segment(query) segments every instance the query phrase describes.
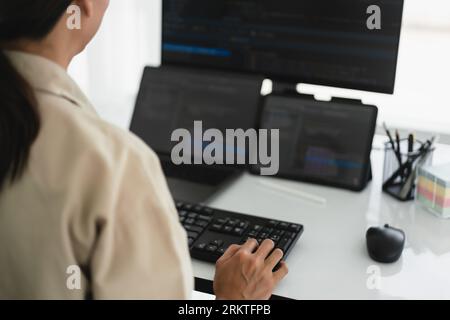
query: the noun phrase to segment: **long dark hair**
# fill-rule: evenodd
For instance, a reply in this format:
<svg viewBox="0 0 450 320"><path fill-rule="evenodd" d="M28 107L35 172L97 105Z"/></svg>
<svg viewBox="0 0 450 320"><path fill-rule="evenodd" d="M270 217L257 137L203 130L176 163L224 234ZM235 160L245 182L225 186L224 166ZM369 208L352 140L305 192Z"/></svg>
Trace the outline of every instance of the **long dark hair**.
<svg viewBox="0 0 450 320"><path fill-rule="evenodd" d="M2 45L8 44L18 40L39 40L45 38L55 26L73 0L0 0L0 7L0 190L7 182L12 183L21 176L26 166L29 156L31 147L38 135L40 128L40 120L37 108L37 102L32 89L25 79L16 71L5 54L2 50Z"/></svg>

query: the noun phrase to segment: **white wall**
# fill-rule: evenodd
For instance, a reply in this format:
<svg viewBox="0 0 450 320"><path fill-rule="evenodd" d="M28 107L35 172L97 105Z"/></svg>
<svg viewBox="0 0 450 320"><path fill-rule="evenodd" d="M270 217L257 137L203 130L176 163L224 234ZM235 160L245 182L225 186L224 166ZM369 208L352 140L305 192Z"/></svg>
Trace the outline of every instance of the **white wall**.
<svg viewBox="0 0 450 320"><path fill-rule="evenodd" d="M396 90L394 96L315 86L301 86L306 92L315 93L322 97L326 98L332 95L348 97L361 98L366 102L376 104L380 109L380 122L387 121L390 126L438 131L450 134L450 79L450 0L405 0L405 13L398 67ZM86 91L97 107L102 116L124 127L128 125L143 66L147 64L158 65L160 60L160 44L161 0L111 0L111 5L100 32L85 54L79 56L70 71Z"/></svg>
<svg viewBox="0 0 450 320"><path fill-rule="evenodd" d="M100 31L84 53L75 59L69 71L87 94L103 117L119 125L127 127L134 98L138 89L143 67L147 65L159 65L160 61L161 23L161 0L111 0L109 8Z"/></svg>

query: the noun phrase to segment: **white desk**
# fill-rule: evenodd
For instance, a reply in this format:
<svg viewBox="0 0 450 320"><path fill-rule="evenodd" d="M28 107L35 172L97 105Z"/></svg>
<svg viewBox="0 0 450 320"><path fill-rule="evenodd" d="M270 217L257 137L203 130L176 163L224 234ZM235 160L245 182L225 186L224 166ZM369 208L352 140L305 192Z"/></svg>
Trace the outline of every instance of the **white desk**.
<svg viewBox="0 0 450 320"><path fill-rule="evenodd" d="M383 156L383 151L375 150L372 156L374 179L364 192L359 193L271 178L266 178L245 174L210 203L213 207L299 223L305 225L305 231L288 258L290 273L276 290L274 294L297 299L450 299L450 220L441 220L412 203L401 203L381 192ZM368 256L365 245L365 233L368 227L386 223L403 229L407 235L407 242L402 258L396 263L390 265L374 263ZM259 182L264 179L297 190L322 196L327 199L327 205L321 205L270 189ZM193 260L195 277L211 280L214 275L214 265ZM380 289L368 289L367 283L369 279L368 268L373 265L378 266L381 273ZM440 146L435 156L436 162L450 161L450 147Z"/></svg>
<svg viewBox="0 0 450 320"><path fill-rule="evenodd" d="M374 179L363 193L359 193L278 179L258 177L246 174L225 190L210 204L218 208L300 223L305 226L305 231L288 258L290 273L276 290L274 294L297 299L450 299L450 220L441 220L412 203L402 203L381 192L383 160L383 151L375 150L372 155L372 160ZM396 264L386 265L375 263L368 257L365 245L365 232L369 227L386 223L401 228L407 233L407 243L402 257ZM128 128L134 98L122 103L106 103L102 116L124 128ZM327 199L327 205L324 206L275 191L264 186L259 182L266 179L294 189L318 195ZM212 281L214 274L214 265L193 260L194 276ZM369 278L368 269L372 265L379 266L381 274L381 289L370 290L366 285ZM450 146L440 145L435 154L434 163L450 162ZM384 137L376 136L375 147L380 147Z"/></svg>

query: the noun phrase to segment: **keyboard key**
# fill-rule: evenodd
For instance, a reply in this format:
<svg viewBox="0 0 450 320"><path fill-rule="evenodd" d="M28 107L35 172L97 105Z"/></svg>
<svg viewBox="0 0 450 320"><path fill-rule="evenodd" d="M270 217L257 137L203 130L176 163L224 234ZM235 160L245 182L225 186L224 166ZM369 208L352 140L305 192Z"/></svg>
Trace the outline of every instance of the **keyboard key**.
<svg viewBox="0 0 450 320"><path fill-rule="evenodd" d="M274 230L271 234L271 236L275 236L275 235L279 236L282 232L281 230Z"/></svg>
<svg viewBox="0 0 450 320"><path fill-rule="evenodd" d="M193 211L198 212L202 212L203 211L203 207L199 205L196 205L193 210Z"/></svg>
<svg viewBox="0 0 450 320"><path fill-rule="evenodd" d="M266 227L264 228L263 228L261 232L271 234L274 230L275 229Z"/></svg>
<svg viewBox="0 0 450 320"><path fill-rule="evenodd" d="M204 230L204 228L197 226L190 225L186 225L185 228L187 231L191 231L195 232L200 233Z"/></svg>
<svg viewBox="0 0 450 320"><path fill-rule="evenodd" d="M266 233L262 232L259 234L259 238L267 239L269 237L269 233Z"/></svg>
<svg viewBox="0 0 450 320"><path fill-rule="evenodd" d="M203 215L199 215L197 218L197 219L209 222L213 219L209 216Z"/></svg>
<svg viewBox="0 0 450 320"><path fill-rule="evenodd" d="M195 222L195 226L196 225L203 228L207 227L208 223L208 222L202 220L198 220Z"/></svg>
<svg viewBox="0 0 450 320"><path fill-rule="evenodd" d="M188 246L190 247L193 243L195 240L192 238L188 238Z"/></svg>
<svg viewBox="0 0 450 320"><path fill-rule="evenodd" d="M221 225L223 224L219 224L215 223L217 224L213 224L210 229L210 230L219 232L222 231L223 226Z"/></svg>
<svg viewBox="0 0 450 320"><path fill-rule="evenodd" d="M195 249L200 250L205 250L207 245L208 244L202 243L201 243L197 245L196 244Z"/></svg>
<svg viewBox="0 0 450 320"><path fill-rule="evenodd" d="M256 238L258 236L258 232L253 230L251 231L246 235L251 238Z"/></svg>
<svg viewBox="0 0 450 320"><path fill-rule="evenodd" d="M185 220L185 224L190 225L194 224L195 223L195 219L191 218L189 218Z"/></svg>
<svg viewBox="0 0 450 320"><path fill-rule="evenodd" d="M245 221L243 221L237 224L239 225L236 225L240 228L245 229L249 226L249 222Z"/></svg>
<svg viewBox="0 0 450 320"><path fill-rule="evenodd" d="M237 227L233 229L233 233L236 235L240 236L244 233L244 229Z"/></svg>
<svg viewBox="0 0 450 320"><path fill-rule="evenodd" d="M295 232L299 232L301 230L301 226L296 224L291 224L289 228L289 230Z"/></svg>
<svg viewBox="0 0 450 320"><path fill-rule="evenodd" d="M284 238L278 243L277 247L283 251L284 253L287 252L287 251L289 247L292 242L292 239L290 238Z"/></svg>
<svg viewBox="0 0 450 320"><path fill-rule="evenodd" d="M179 215L180 217L184 217L189 213L186 211L182 210L180 212L179 210Z"/></svg>
<svg viewBox="0 0 450 320"><path fill-rule="evenodd" d="M258 232L262 230L263 227L260 225L254 225L252 229L253 230Z"/></svg>
<svg viewBox="0 0 450 320"><path fill-rule="evenodd" d="M218 254L223 255L226 251L226 249L222 247L223 248L219 248L217 251Z"/></svg>
<svg viewBox="0 0 450 320"><path fill-rule="evenodd" d="M210 244L218 247L219 249L223 244L224 242L221 240L212 240Z"/></svg>
<svg viewBox="0 0 450 320"><path fill-rule="evenodd" d="M285 230L289 228L289 224L284 222L281 222L278 226L279 229Z"/></svg>
<svg viewBox="0 0 450 320"><path fill-rule="evenodd" d="M271 237L270 235L270 239L276 243L279 241L280 241L280 236L276 235L272 235Z"/></svg>
<svg viewBox="0 0 450 320"><path fill-rule="evenodd" d="M233 227L232 226L228 226L228 225L224 227L223 230L223 231L227 233L231 233L233 231Z"/></svg>
<svg viewBox="0 0 450 320"><path fill-rule="evenodd" d="M210 252L214 252L218 249L217 246L212 245L208 245L207 247L206 245L206 251Z"/></svg>
<svg viewBox="0 0 450 320"><path fill-rule="evenodd" d="M176 202L175 204L177 209L179 210L183 208L184 203L182 202Z"/></svg>
<svg viewBox="0 0 450 320"><path fill-rule="evenodd" d="M272 221L269 221L268 225L270 226L268 227L274 228L278 226L278 222L273 220L271 220Z"/></svg>
<svg viewBox="0 0 450 320"><path fill-rule="evenodd" d="M285 237L293 239L295 238L296 234L291 232L286 232L285 235Z"/></svg>
<svg viewBox="0 0 450 320"><path fill-rule="evenodd" d="M203 214L207 215L211 215L215 212L211 209L209 208L204 208L202 212Z"/></svg>
<svg viewBox="0 0 450 320"><path fill-rule="evenodd" d="M198 233L197 232L189 231L187 233L189 238L197 239L196 238L198 237Z"/></svg>
<svg viewBox="0 0 450 320"><path fill-rule="evenodd" d="M180 217L179 221L182 223L185 221L185 217Z"/></svg>
<svg viewBox="0 0 450 320"><path fill-rule="evenodd" d="M227 223L228 226L234 227L238 225L239 222L240 224L240 221L235 219L230 219Z"/></svg>
<svg viewBox="0 0 450 320"><path fill-rule="evenodd" d="M223 225L227 223L228 219L220 218L221 219L217 219L214 221L215 223Z"/></svg>
<svg viewBox="0 0 450 320"><path fill-rule="evenodd" d="M193 212L191 212L187 214L188 218L192 218L193 219L197 218L198 214Z"/></svg>

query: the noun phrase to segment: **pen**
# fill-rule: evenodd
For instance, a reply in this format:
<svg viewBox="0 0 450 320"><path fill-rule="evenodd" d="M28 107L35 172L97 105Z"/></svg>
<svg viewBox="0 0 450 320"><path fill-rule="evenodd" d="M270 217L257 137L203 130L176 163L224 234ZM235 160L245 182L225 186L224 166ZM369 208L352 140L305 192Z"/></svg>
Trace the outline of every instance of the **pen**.
<svg viewBox="0 0 450 320"><path fill-rule="evenodd" d="M400 136L398 130L396 129L395 133L396 139L397 153L399 156L402 161L401 149L400 140ZM405 177L402 177L402 181L404 178Z"/></svg>
<svg viewBox="0 0 450 320"><path fill-rule="evenodd" d="M434 143L435 137L432 137L431 140L427 140L427 141L419 150L419 154L421 154L421 158L417 164L415 168L419 168L425 164L428 159L431 155L432 149ZM410 194L413 192L413 188L417 174L417 170L415 169L410 175L407 180L400 192L400 198L404 199L404 198L413 196Z"/></svg>
<svg viewBox="0 0 450 320"><path fill-rule="evenodd" d="M414 147L414 135L412 134L411 133L408 137L408 153L414 152L413 151Z"/></svg>
<svg viewBox="0 0 450 320"><path fill-rule="evenodd" d="M411 154L414 150L414 136L413 134L409 134L408 139L408 161L411 156ZM410 163L407 168L406 173L406 177L409 177L411 174L413 169L412 167L412 163ZM408 162L409 164L409 161Z"/></svg>
<svg viewBox="0 0 450 320"><path fill-rule="evenodd" d="M397 129L395 134L396 134L397 151L400 155L401 152L400 137L399 132Z"/></svg>
<svg viewBox="0 0 450 320"><path fill-rule="evenodd" d="M386 123L383 123L384 130L385 130L390 142L392 148L394 153L395 153L397 159L399 163L399 166L402 166L402 162L400 154L398 152L391 134L386 125Z"/></svg>

